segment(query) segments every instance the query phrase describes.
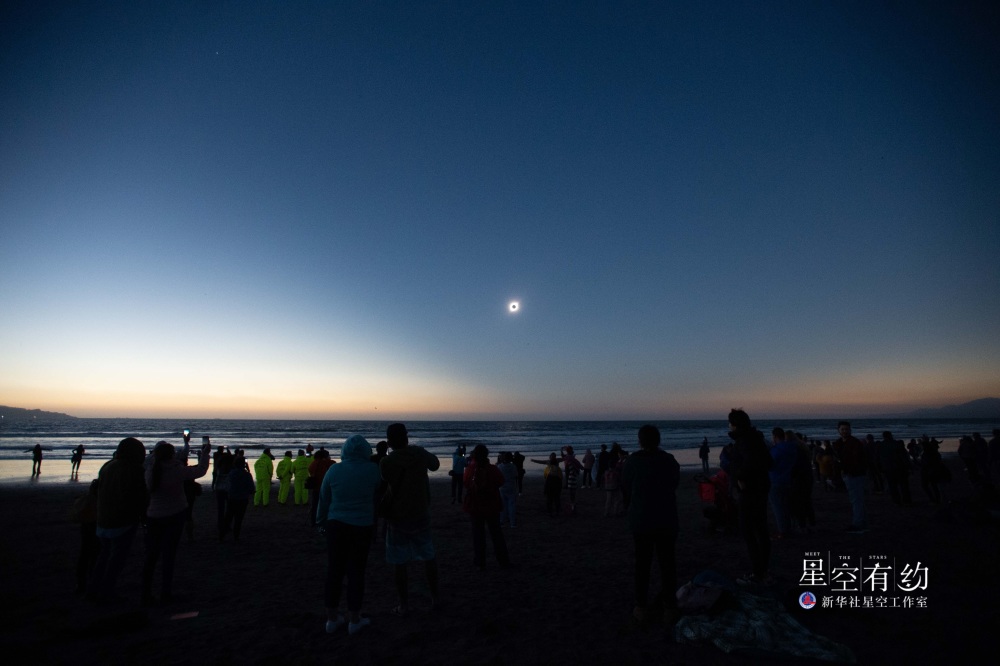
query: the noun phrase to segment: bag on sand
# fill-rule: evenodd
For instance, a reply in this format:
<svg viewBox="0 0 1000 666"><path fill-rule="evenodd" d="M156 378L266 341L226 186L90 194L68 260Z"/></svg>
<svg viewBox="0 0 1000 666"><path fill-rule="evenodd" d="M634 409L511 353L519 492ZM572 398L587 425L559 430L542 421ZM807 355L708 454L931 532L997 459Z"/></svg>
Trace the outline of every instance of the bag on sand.
<svg viewBox="0 0 1000 666"><path fill-rule="evenodd" d="M727 592L720 587L700 585L692 582L688 582L676 591L678 609L687 614L701 614L710 613L720 604Z"/></svg>

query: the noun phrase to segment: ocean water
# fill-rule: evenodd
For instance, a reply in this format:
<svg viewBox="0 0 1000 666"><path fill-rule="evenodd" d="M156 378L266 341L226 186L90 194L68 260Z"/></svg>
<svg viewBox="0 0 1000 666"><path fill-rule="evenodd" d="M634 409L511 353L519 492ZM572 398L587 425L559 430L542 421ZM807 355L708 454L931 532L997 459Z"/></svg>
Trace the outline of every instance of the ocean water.
<svg viewBox="0 0 1000 666"><path fill-rule="evenodd" d="M297 451L309 444L326 447L336 459L347 436L363 434L373 446L385 436L386 421L113 419L83 418L46 423L0 421L0 467L7 461L30 461L32 447L41 443L46 460L69 460L72 450L81 443L86 449L85 461L109 460L120 440L131 435L143 441L149 450L160 439L180 446L185 427L192 431L192 445L199 445L203 435L210 435L213 448L220 445L245 449L249 458L268 446L279 458L285 450ZM447 460L458 444L465 444L469 450L478 443L486 444L492 452L519 451L530 458L544 456L570 444L580 456L588 447L596 451L602 445L617 442L627 449L637 449L636 434L643 421L411 421L406 423L412 442ZM891 430L898 439L918 438L923 434L945 440L980 431L986 438L1000 423L986 419L923 420L919 419L861 419L852 421L854 434L862 439L868 432L880 438L882 431ZM726 421L720 420L652 421L661 431L663 448L670 450L696 448L706 436L714 452L728 441ZM802 433L812 439L836 439L836 419L755 421L755 425L766 434L776 425Z"/></svg>

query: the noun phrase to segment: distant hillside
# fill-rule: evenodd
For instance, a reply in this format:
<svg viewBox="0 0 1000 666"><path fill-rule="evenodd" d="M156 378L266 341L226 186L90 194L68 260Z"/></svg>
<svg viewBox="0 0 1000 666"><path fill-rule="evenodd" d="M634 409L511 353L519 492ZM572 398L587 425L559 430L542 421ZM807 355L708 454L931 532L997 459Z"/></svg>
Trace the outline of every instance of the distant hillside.
<svg viewBox="0 0 1000 666"><path fill-rule="evenodd" d="M45 422L71 420L76 419L76 417L61 413L51 412L35 409L28 409L5 406L0 406L0 413L3 417L3 422L7 422L40 421Z"/></svg>
<svg viewBox="0 0 1000 666"><path fill-rule="evenodd" d="M1000 398L984 398L957 405L953 405L937 408L929 408L919 409L909 414L916 418L1000 418Z"/></svg>

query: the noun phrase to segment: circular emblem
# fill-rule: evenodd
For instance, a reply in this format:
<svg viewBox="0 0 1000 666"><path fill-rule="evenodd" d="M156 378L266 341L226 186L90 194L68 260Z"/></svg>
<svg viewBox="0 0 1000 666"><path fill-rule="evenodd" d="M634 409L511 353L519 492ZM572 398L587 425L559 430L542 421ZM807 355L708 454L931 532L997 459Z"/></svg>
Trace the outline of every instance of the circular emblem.
<svg viewBox="0 0 1000 666"><path fill-rule="evenodd" d="M812 593L807 591L800 595L799 599L799 603L802 608L807 609L811 609L816 605L817 601L815 595Z"/></svg>

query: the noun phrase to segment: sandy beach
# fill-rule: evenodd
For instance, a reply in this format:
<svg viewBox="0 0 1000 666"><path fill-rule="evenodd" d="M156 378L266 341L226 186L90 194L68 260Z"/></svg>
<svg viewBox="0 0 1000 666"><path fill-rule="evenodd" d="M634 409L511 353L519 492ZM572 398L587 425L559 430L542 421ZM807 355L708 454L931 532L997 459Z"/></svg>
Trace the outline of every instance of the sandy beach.
<svg viewBox="0 0 1000 666"><path fill-rule="evenodd" d="M372 617L372 628L356 637L324 633L325 539L309 526L304 508L275 505L248 511L242 543L219 543L215 530L215 504L206 476L195 510L195 539L180 544L175 585L177 602L144 610L138 604L143 543L137 538L118 586L126 601L111 607L96 607L73 594L79 534L68 512L87 484L7 482L1 484L4 590L0 643L10 663L251 663L489 664L594 663L761 663L761 657L727 654L712 644L680 644L662 627L638 628L632 621L632 541L622 518L603 517L604 491L580 489L576 514L551 519L545 513L540 472L531 471L520 499L518 527L504 529L515 568L501 571L489 558L485 573L473 569L470 522L460 508L451 504L446 479L432 482L434 539L441 573L442 608L430 611L419 568L411 571L412 614L402 619L389 614L396 598L381 539L373 548L369 560L364 612ZM772 565L776 586L758 592L779 599L794 619L817 634L848 647L860 663L940 664L976 654L992 642L986 620L996 617L992 590L1000 547L996 522L969 505L972 488L954 457L947 457L955 479L946 489L948 505L930 505L913 475L914 507L895 507L887 495L867 495L870 531L862 535L845 534L849 511L846 493L814 490L818 528L815 533L773 542ZM858 557L881 555L928 567L927 608L800 608L797 603L805 553ZM740 536L708 530L691 467L685 466L678 494L681 529L677 550L680 583L709 568L733 578L748 572L746 549Z"/></svg>

